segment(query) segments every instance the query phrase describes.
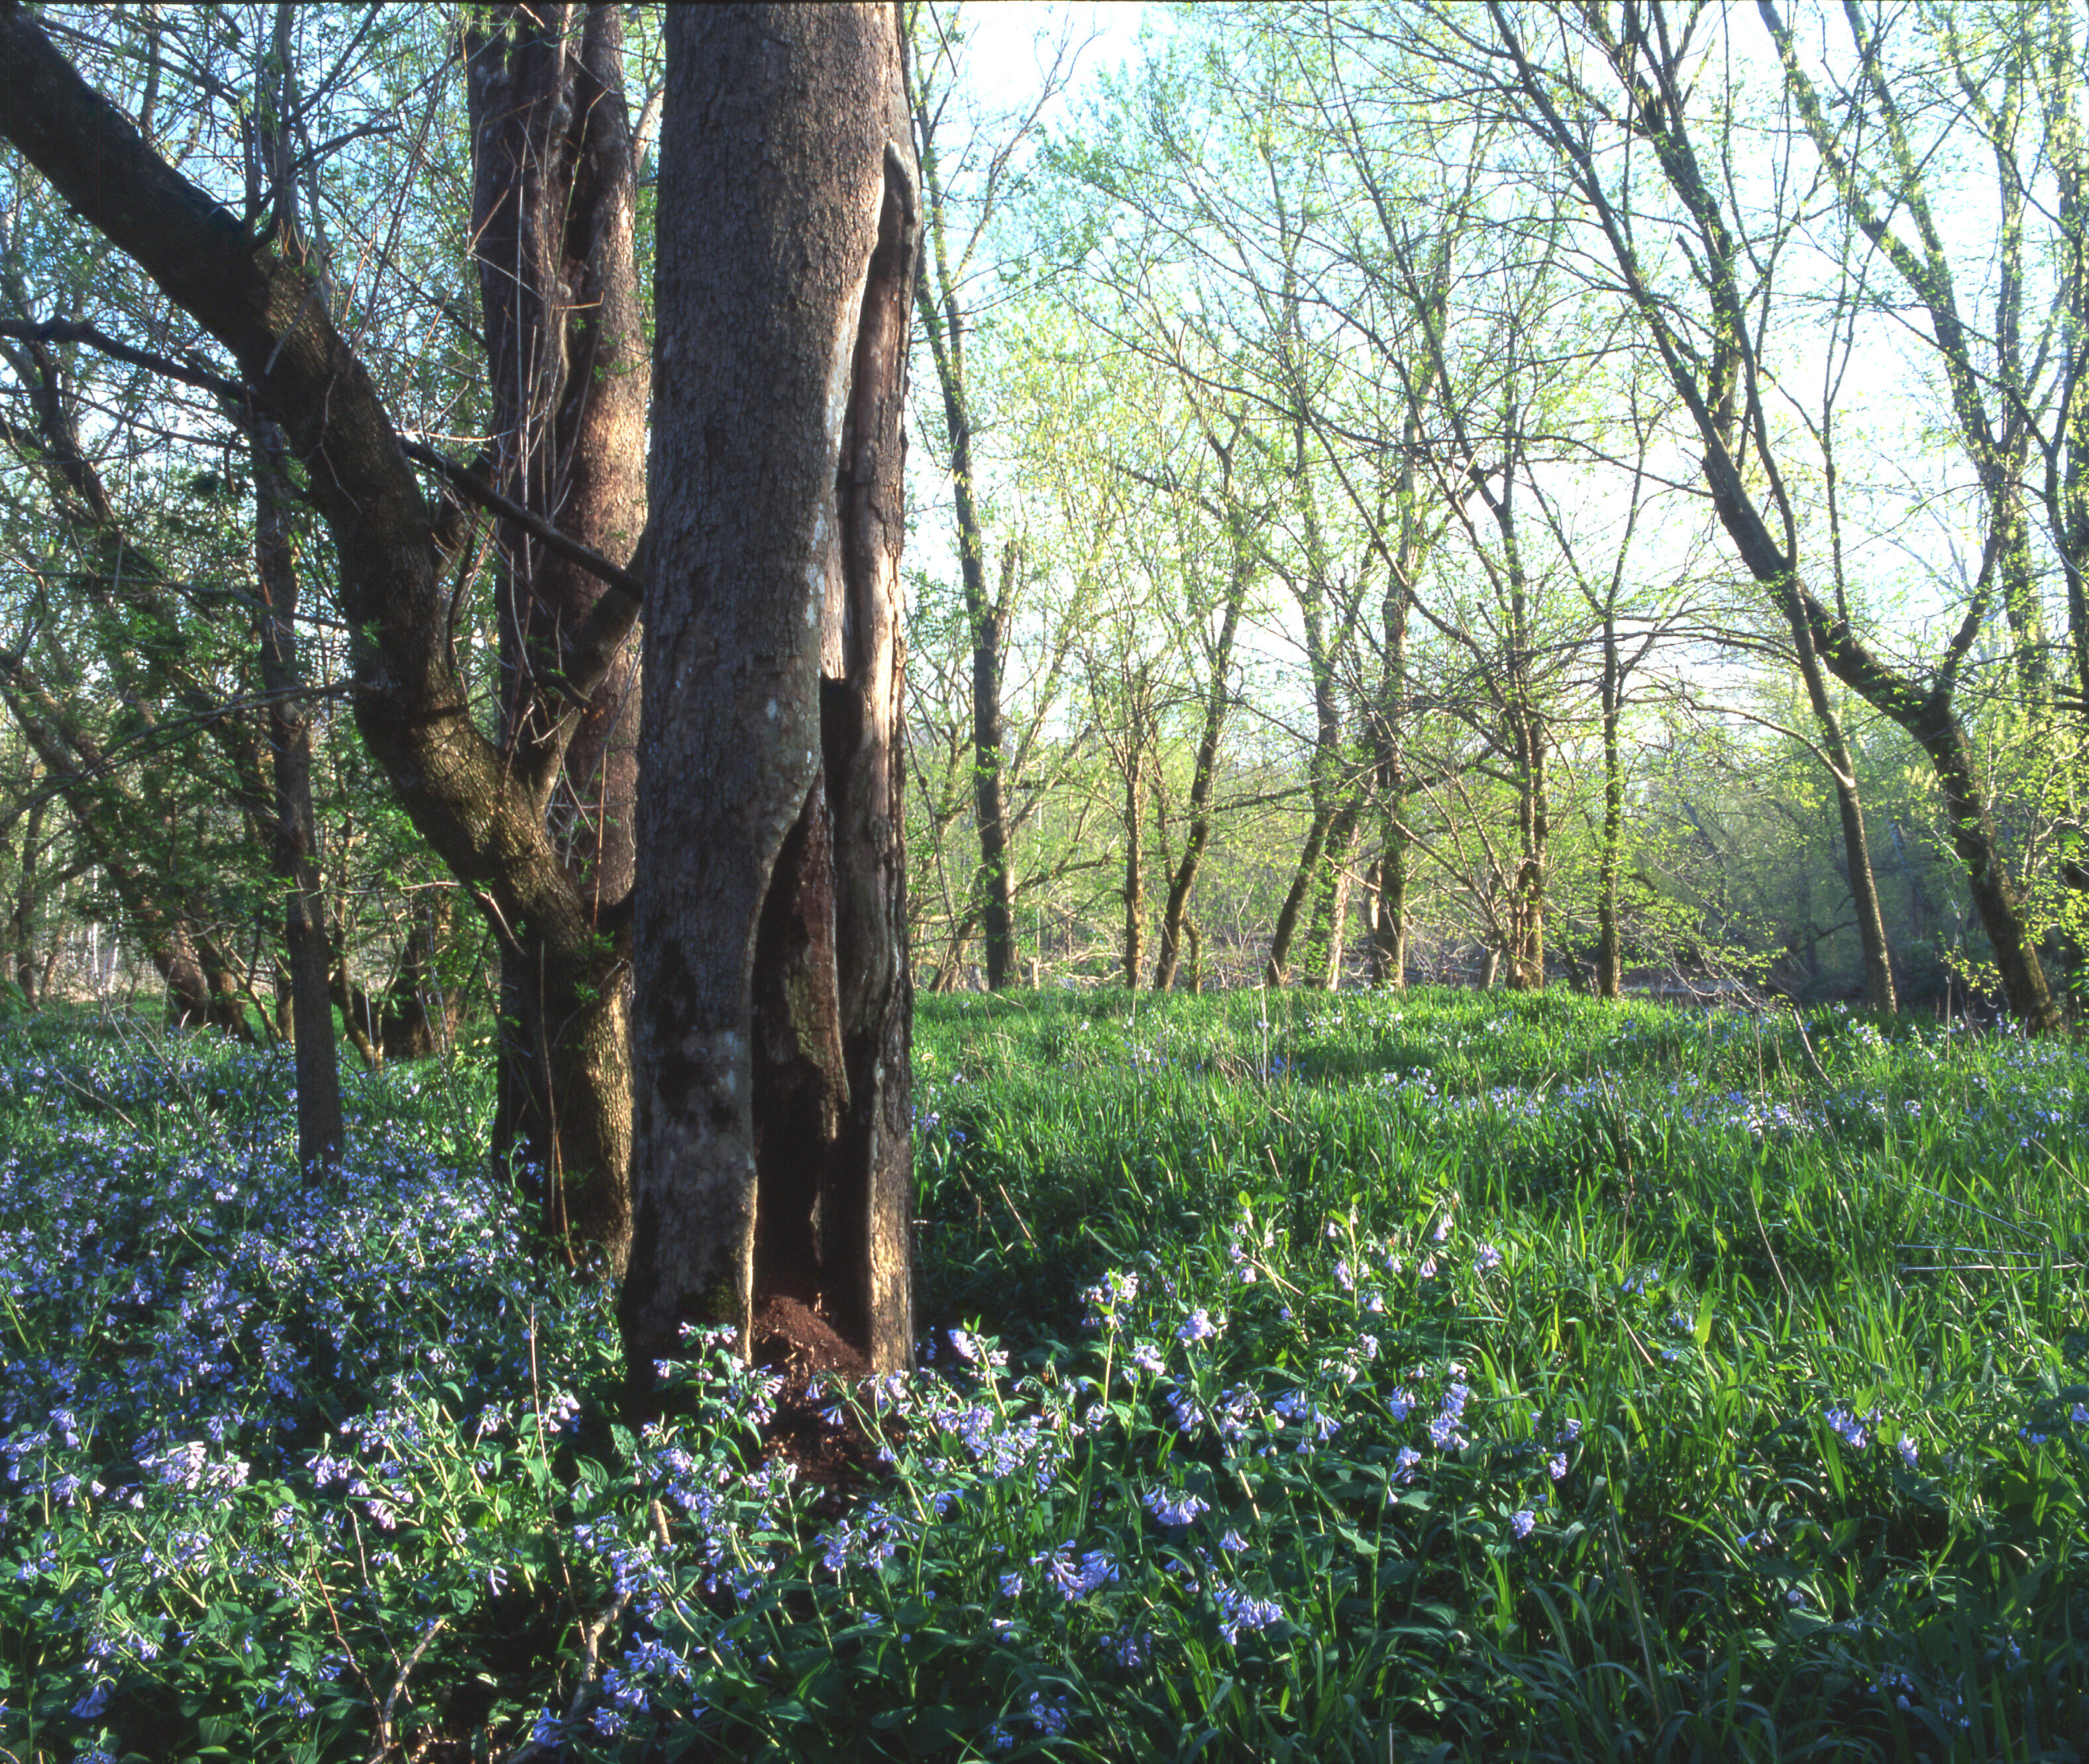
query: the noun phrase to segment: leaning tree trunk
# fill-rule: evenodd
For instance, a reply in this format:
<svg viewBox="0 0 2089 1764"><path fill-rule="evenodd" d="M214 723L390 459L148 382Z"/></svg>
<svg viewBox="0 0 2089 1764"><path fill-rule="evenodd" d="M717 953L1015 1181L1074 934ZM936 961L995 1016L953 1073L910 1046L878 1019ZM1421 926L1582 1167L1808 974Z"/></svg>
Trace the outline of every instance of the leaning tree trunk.
<svg viewBox="0 0 2089 1764"><path fill-rule="evenodd" d="M1803 619L1792 623L1795 648L1811 707L1822 732L1825 754L1835 792L1844 840L1846 868L1860 940L1867 1008L1890 1015L1898 1008L1882 910L1871 859L1855 760L1829 694L1810 628Z"/></svg>
<svg viewBox="0 0 2089 1764"><path fill-rule="evenodd" d="M1287 983L1292 946L1324 852L1327 837L1336 811L1332 801L1315 805L1298 863L1277 916L1264 965L1263 980L1267 986L1280 987Z"/></svg>
<svg viewBox="0 0 2089 1764"><path fill-rule="evenodd" d="M912 1358L909 980L906 958L900 749L903 405L919 212L894 11L884 6L671 8L656 293L658 344L645 656L636 920L634 1249L620 1312L635 1402L649 1403L657 1359L677 1354L683 1325L729 1326L751 1354L770 1328L785 1329L821 1364L857 1371L902 1368Z"/></svg>

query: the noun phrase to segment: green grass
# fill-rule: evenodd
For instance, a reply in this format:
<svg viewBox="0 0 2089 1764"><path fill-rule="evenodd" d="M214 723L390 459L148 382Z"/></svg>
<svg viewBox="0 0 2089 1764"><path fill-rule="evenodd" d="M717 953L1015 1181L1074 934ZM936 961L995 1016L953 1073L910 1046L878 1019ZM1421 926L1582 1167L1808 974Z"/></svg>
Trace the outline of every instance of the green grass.
<svg viewBox="0 0 2089 1764"><path fill-rule="evenodd" d="M19 1034L0 1051L0 1257L7 1261L0 1580L0 1745L15 1757L355 1758L440 1740L430 1758L508 1758L536 1731L573 1758L2063 1758L2089 1752L2088 1068L2076 1047L1892 1024L1446 992L924 999L916 1025L923 1371L911 1381L833 1394L885 1441L892 1473L853 1501L788 1479L757 1449L766 1384L710 1342L690 1344L684 1420L635 1438L616 1425L616 1356L607 1296L521 1259L516 1201L478 1174L486 1077L434 1066L354 1086L356 1157L329 1193L294 1180L282 1067L200 1043Z"/></svg>

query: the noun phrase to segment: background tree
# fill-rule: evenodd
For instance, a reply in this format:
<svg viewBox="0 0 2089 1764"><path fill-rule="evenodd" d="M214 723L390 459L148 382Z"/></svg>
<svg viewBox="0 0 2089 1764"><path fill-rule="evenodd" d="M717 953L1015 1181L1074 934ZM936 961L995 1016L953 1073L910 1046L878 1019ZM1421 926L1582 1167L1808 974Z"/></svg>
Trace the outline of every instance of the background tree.
<svg viewBox="0 0 2089 1764"><path fill-rule="evenodd" d="M924 240L916 312L941 396L940 464L947 465L965 619L971 649L972 809L980 848L978 880L988 985L1000 991L1017 979L1014 834L1004 709L1005 657L1019 573L1007 554L997 595L989 589L989 561L978 460L979 400L968 363L982 303L996 300L982 249L1045 109L1062 92L1077 52L1069 35L1061 35L1030 101L1014 115L963 128L952 106L962 92L965 28L960 8L918 0L902 11L908 49L905 64L912 141L921 173Z"/></svg>
<svg viewBox="0 0 2089 1764"><path fill-rule="evenodd" d="M1735 195L1707 173L1703 152L1697 111L1711 99L1696 75L1701 17L1653 5L1547 22L1546 51L1526 41L1531 20L1491 6L1491 33L1481 33L1453 15L1440 14L1446 62L1482 79L1521 128L1547 148L1593 216L1631 306L1697 430L1711 503L1746 567L1836 677L1905 729L1930 757L2005 994L2028 1027L2050 1030L2059 1020L1994 824L1975 751L1954 700L1968 651L2001 589L2002 548L1990 545L1959 627L1924 679L1899 667L1832 613L1799 574L1799 521L1768 412L1770 369L1761 352L1766 323L1744 279L1765 257L1750 237ZM1641 181L1621 185L1617 150L1629 143L1645 148L1692 248L1674 261L1652 255L1637 211L1655 197ZM1607 69L1616 96L1596 88L1596 68Z"/></svg>

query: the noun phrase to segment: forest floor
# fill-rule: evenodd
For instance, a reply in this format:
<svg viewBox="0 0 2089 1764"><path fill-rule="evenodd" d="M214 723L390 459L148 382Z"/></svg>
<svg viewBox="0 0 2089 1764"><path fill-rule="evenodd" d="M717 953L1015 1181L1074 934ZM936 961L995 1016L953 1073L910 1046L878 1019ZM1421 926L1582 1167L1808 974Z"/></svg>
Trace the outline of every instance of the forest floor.
<svg viewBox="0 0 2089 1764"><path fill-rule="evenodd" d="M12 1760L676 1758L2066 1758L2089 1749L2089 1060L2083 1047L1834 1011L1698 1013L1557 995L1251 993L1162 1000L1102 993L923 1000L916 1026L920 1369L874 1384L827 1377L780 1416L781 1378L700 1338L674 1368L679 1419L635 1434L620 1425L611 1295L525 1254L521 1205L485 1167L490 1073L464 1056L355 1081L349 1162L331 1185L298 1180L287 1059L111 1023L17 1025L0 1038L0 1748Z"/></svg>

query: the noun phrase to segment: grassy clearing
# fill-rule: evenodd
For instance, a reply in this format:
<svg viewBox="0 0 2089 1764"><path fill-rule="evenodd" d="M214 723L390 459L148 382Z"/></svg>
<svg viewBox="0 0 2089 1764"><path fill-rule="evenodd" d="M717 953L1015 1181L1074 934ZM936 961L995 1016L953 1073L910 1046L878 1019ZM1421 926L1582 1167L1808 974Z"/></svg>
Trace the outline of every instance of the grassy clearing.
<svg viewBox="0 0 2089 1764"><path fill-rule="evenodd" d="M484 1077L430 1067L359 1088L354 1167L326 1193L290 1175L285 1073L232 1051L107 1036L0 1048L0 1254L6 1257L0 1744L15 1757L358 1758L391 1745L434 1758L536 1757L1243 1758L2074 1758L2089 1749L2088 1070L2078 1049L1834 1015L1704 1016L1561 996L1249 995L1158 1003L1110 996L924 1001L918 1028L924 1371L912 1381L831 1394L883 1441L894 1474L851 1501L796 1482L760 1454L766 1380L692 1342L684 1421L634 1437L615 1424L616 1354L606 1296L517 1260L515 1203L478 1174Z"/></svg>

